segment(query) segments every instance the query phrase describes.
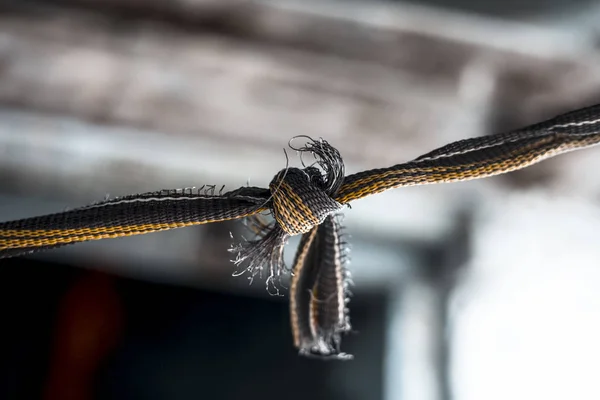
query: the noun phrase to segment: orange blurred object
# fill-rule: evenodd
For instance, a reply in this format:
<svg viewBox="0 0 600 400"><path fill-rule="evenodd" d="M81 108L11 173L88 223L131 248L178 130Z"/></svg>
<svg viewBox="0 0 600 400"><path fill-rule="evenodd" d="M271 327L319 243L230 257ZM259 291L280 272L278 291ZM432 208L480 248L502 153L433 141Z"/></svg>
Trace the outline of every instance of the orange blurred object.
<svg viewBox="0 0 600 400"><path fill-rule="evenodd" d="M115 279L108 275L95 272L84 272L83 276L78 277L63 297L59 307L52 347L48 378L45 389L44 400L93 400L94 378L99 366L118 343L123 325L121 301L115 287Z"/></svg>

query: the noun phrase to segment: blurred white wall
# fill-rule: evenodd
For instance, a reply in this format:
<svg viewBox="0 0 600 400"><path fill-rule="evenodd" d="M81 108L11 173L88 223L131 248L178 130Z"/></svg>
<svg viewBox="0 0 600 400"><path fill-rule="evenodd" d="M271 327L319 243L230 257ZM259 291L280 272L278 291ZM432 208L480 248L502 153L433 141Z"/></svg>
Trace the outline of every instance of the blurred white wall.
<svg viewBox="0 0 600 400"><path fill-rule="evenodd" d="M600 385L596 376L597 364L600 357L600 320L597 315L600 308L600 268L600 247L596 238L600 221L600 210L594 200L571 193L538 189L519 192L488 202L478 212L472 242L472 255L460 286L453 297L451 338L452 358L452 381L456 399L563 399L567 398L596 399L600 397Z"/></svg>

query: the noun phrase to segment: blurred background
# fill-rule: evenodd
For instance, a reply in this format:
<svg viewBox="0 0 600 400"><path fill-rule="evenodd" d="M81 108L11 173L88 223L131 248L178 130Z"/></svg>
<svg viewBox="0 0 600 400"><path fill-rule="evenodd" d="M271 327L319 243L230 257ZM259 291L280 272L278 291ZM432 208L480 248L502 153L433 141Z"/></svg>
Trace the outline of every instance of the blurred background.
<svg viewBox="0 0 600 400"><path fill-rule="evenodd" d="M229 232L240 233L240 223L207 225L135 237L92 242L0 262L1 330L0 399L284 399L457 400L600 398L600 384L596 374L600 357L600 249L598 242L600 187L598 149L567 154L519 172L479 181L402 189L354 202L344 222L352 238L351 269L355 284L349 309L354 332L343 340L342 349L356 356L352 362L326 362L299 357L292 346L286 297L268 296L262 280L249 285L245 277L232 277ZM454 140L518 128L600 100L600 4L590 0L515 1L437 0L380 2L363 0L38 0L0 0L0 221L60 211L112 196L170 188L223 184L232 189L247 184L265 186L286 161L283 149L295 134L325 138L342 152L349 173L407 161ZM287 259L294 255L296 239L287 247ZM301 164L292 153L291 165Z"/></svg>

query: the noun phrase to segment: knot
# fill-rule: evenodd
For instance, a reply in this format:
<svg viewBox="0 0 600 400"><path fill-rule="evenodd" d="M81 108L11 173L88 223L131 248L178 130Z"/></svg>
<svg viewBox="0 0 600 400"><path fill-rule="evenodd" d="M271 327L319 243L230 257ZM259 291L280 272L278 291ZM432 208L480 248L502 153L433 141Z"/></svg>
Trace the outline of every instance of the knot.
<svg viewBox="0 0 600 400"><path fill-rule="evenodd" d="M324 222L328 216L340 210L344 205L333 199L343 182L345 173L344 163L338 151L325 140L314 140L305 136L307 143L301 147L294 147L290 141L289 147L298 152L304 168L288 167L277 173L269 185L270 197L265 205L269 207L275 221L268 223L256 215L247 219L248 226L258 237L233 246L230 251L238 254L233 262L237 265L246 264L246 266L233 275L239 275L248 272L250 281L265 268L270 271L266 286L274 285L286 268L283 259L283 249L289 237L307 232ZM303 157L307 153L314 156L314 162L307 166Z"/></svg>
<svg viewBox="0 0 600 400"><path fill-rule="evenodd" d="M269 186L272 197L272 210L274 218L282 229L289 235L295 235L307 232L315 226L321 224L326 217L342 208L342 204L333 199L324 179L318 168L308 167L304 169L294 168L283 169L274 177Z"/></svg>

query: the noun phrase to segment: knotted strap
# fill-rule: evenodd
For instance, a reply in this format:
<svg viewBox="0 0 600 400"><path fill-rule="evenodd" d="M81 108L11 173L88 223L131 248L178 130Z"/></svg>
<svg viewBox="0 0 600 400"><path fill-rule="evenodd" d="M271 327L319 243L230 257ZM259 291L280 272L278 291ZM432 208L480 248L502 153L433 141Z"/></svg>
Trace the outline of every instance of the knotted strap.
<svg viewBox="0 0 600 400"><path fill-rule="evenodd" d="M600 143L600 105L594 105L515 131L464 140L449 144L406 163L344 176L344 164L338 151L323 140L315 141L309 138L305 146L295 149L301 154L312 153L317 161L313 165L302 168L287 168L276 174L268 188L242 188L226 193L182 191L165 191L127 196L56 214L0 223L0 258L83 241L141 234L161 230L248 217L248 223L258 238L234 246L231 251L236 253L235 265L244 266L237 274L248 272L251 280L266 267L270 272L266 288L276 287L285 268L283 260L283 250L289 236L303 234L300 249L292 270L291 304L292 326L296 346L302 353L342 357L339 348L339 335L349 329L346 306L346 289L348 282L344 267L344 253L339 234L340 228L333 215L351 201L398 187L477 179L517 170L565 152L586 148ZM275 218L268 224L260 216L264 211Z"/></svg>

